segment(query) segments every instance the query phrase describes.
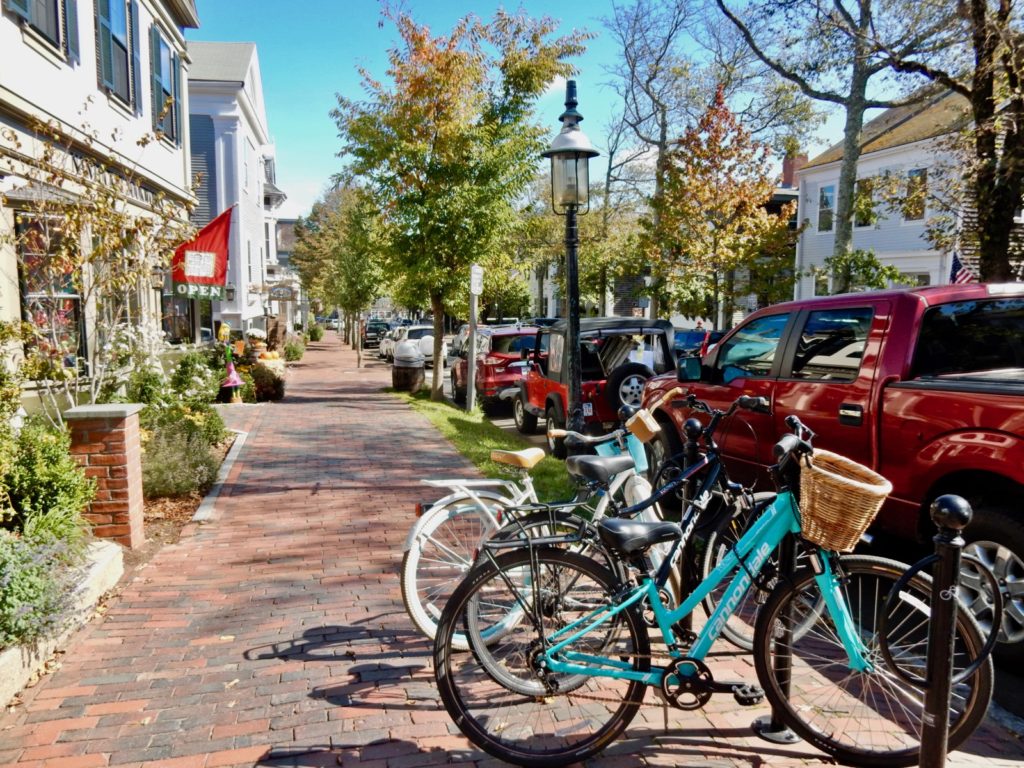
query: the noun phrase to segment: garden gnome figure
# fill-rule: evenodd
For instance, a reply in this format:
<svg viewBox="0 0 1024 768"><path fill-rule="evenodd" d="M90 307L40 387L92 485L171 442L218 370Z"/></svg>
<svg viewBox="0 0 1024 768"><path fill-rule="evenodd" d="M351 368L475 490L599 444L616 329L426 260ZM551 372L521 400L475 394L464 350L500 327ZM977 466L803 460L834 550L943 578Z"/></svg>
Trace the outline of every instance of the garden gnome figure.
<svg viewBox="0 0 1024 768"><path fill-rule="evenodd" d="M225 344L226 377L221 384L222 389L228 388L230 391L230 395L226 401L230 403L243 403L240 393L240 387L244 384L234 366L232 356L232 348L229 342L230 338L230 325L227 323L222 323L218 331L218 340Z"/></svg>

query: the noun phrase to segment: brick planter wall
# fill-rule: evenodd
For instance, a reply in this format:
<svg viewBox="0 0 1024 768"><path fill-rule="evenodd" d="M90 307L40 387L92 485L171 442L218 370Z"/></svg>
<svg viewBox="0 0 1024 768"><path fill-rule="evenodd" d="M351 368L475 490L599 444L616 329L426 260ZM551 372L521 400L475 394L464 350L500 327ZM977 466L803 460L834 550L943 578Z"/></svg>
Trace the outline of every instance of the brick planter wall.
<svg viewBox="0 0 1024 768"><path fill-rule="evenodd" d="M111 539L129 548L135 548L144 544L141 457L138 414L143 406L137 404L80 405L65 412L64 417L71 431L73 454L88 476L95 479L97 487L96 497L85 514L91 524L94 535L101 538Z"/></svg>

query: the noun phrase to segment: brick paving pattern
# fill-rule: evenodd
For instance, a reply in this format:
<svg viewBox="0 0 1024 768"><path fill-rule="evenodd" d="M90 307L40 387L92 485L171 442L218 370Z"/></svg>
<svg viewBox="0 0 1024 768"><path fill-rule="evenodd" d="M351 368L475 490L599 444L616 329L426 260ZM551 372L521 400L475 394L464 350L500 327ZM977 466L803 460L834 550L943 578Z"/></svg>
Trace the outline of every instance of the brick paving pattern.
<svg viewBox="0 0 1024 768"><path fill-rule="evenodd" d="M379 389L389 383L389 370L374 359L362 370L332 332L289 374L287 399L274 405L238 407L229 420L251 431L209 524L188 526L179 544L167 547L132 577L110 609L71 641L60 669L24 694L24 705L0 717L0 765L84 768L113 765L158 768L215 768L219 766L362 766L376 768L499 764L464 741L438 702L430 667L428 642L415 633L403 610L397 575L412 504L426 496L420 477L467 474L473 470L425 420ZM779 748L750 736L749 723L767 707L739 708L730 697L716 696L705 710L689 713L671 711L666 732L660 707L645 707L620 742L589 764L596 766L810 766L829 762L806 745ZM1019 738L988 722L963 749L950 757L949 765L1020 765L1024 755ZM749 658L724 651L709 661L717 677L755 679Z"/></svg>

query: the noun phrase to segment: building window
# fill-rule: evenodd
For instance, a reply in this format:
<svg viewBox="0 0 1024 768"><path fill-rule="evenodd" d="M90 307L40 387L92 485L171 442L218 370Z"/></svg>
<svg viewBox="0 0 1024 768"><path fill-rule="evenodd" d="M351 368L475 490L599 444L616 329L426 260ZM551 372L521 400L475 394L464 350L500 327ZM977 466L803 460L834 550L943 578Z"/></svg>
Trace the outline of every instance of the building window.
<svg viewBox="0 0 1024 768"><path fill-rule="evenodd" d="M906 194L902 207L902 213L905 221L920 221L924 219L926 214L927 182L927 169L913 169L908 172Z"/></svg>
<svg viewBox="0 0 1024 768"><path fill-rule="evenodd" d="M271 226L270 222L265 222L265 251L269 259L269 255L271 251L271 247L270 246L271 242L270 238Z"/></svg>
<svg viewBox="0 0 1024 768"><path fill-rule="evenodd" d="M140 106L139 89L140 70L138 21L139 13L137 0L96 0L97 58L99 81L101 88L135 109L138 115Z"/></svg>
<svg viewBox="0 0 1024 768"><path fill-rule="evenodd" d="M181 81L180 59L161 34L158 27L152 26L150 32L150 40L153 125L155 131L180 146L182 136Z"/></svg>
<svg viewBox="0 0 1024 768"><path fill-rule="evenodd" d="M4 0L3 7L16 16L64 53L72 63L79 64L79 51L77 9L77 0Z"/></svg>
<svg viewBox="0 0 1024 768"><path fill-rule="evenodd" d="M820 187L819 194L818 217L818 232L830 232L833 228L833 224L835 201L835 189L834 185L829 185Z"/></svg>
<svg viewBox="0 0 1024 768"><path fill-rule="evenodd" d="M900 273L900 279L897 284L901 286L924 287L932 284L930 273Z"/></svg>
<svg viewBox="0 0 1024 768"><path fill-rule="evenodd" d="M874 191L875 181L872 177L856 180L854 196L854 223L856 227L869 227L874 225L878 219L875 209Z"/></svg>
<svg viewBox="0 0 1024 768"><path fill-rule="evenodd" d="M18 215L17 228L23 320L32 327L33 337L27 348L43 365L39 375L48 377L50 369L78 369L86 357L85 340L82 325L81 296L76 285L76 276L66 259L53 258L61 249L63 234L57 219L23 217Z"/></svg>
<svg viewBox="0 0 1024 768"><path fill-rule="evenodd" d="M246 245L247 255L247 270L248 282L251 286L253 283L252 256L251 251L251 242L247 241Z"/></svg>

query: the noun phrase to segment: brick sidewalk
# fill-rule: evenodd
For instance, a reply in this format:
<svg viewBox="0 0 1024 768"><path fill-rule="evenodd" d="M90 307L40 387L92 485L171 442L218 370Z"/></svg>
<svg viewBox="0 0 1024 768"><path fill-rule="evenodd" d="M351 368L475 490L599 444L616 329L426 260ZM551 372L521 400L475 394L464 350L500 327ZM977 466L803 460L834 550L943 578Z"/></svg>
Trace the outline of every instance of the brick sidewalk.
<svg viewBox="0 0 1024 768"><path fill-rule="evenodd" d="M427 642L413 631L402 606L397 575L413 502L425 496L420 477L467 474L471 467L421 418L379 389L389 383L389 370L370 356L367 369L355 369L355 358L330 332L290 374L284 402L245 409L232 416L251 431L208 525L188 527L179 543L165 548L133 577L107 612L72 640L59 670L25 693L25 705L0 717L0 765L82 768L111 765L187 768L226 766L371 766L381 768L496 763L463 740L436 699ZM825 762L807 746L776 747L749 736L748 723L766 707L738 709L730 697L716 697L706 710L692 713L670 712L670 730L663 732L661 708L645 707L622 740L591 765L806 766ZM1024 751L1017 738L988 723L949 765L1020 765ZM716 676L755 678L749 657L723 653L710 661Z"/></svg>

